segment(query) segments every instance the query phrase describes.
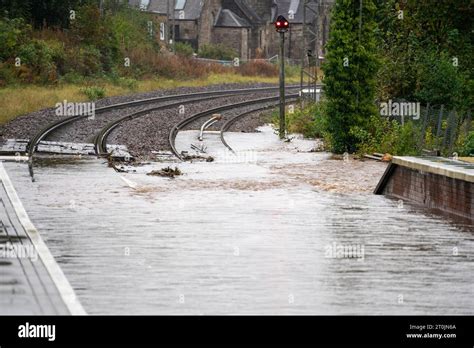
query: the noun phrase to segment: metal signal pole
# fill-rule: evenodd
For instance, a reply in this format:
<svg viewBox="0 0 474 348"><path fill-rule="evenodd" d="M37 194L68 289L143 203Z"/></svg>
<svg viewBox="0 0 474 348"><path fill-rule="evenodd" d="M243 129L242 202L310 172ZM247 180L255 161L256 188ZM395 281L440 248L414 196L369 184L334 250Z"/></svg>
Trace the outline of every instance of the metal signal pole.
<svg viewBox="0 0 474 348"><path fill-rule="evenodd" d="M176 0L173 0L172 3L172 41L172 51L175 52L176 52L176 18L175 20L176 12Z"/></svg>
<svg viewBox="0 0 474 348"><path fill-rule="evenodd" d="M285 107L286 102L285 101L285 58L284 54L285 36L285 32L281 31L280 34L280 74L279 78L280 82L280 106L279 129L279 135L280 139L284 139L285 137L286 124Z"/></svg>
<svg viewBox="0 0 474 348"><path fill-rule="evenodd" d="M171 19L170 11L171 7L170 6L170 0L167 0L167 20L166 27L167 29L165 34L166 40L166 44L169 45L170 41L170 17Z"/></svg>
<svg viewBox="0 0 474 348"><path fill-rule="evenodd" d="M276 18L275 25L277 31L280 35L280 51L279 55L280 61L280 106L279 129L279 135L280 139L285 139L286 128L285 105L286 105L285 98L285 56L284 52L285 44L285 32L287 32L289 28L289 24L288 20L284 17L280 15Z"/></svg>

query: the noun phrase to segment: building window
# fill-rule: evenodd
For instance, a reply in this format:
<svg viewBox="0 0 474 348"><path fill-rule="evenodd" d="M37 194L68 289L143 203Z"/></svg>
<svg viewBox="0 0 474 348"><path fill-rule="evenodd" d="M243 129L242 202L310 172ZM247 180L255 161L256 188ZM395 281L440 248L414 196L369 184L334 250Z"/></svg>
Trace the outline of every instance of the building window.
<svg viewBox="0 0 474 348"><path fill-rule="evenodd" d="M140 4L139 6L140 10L145 11L146 11L149 5L149 0L140 0Z"/></svg>
<svg viewBox="0 0 474 348"><path fill-rule="evenodd" d="M181 38L180 35L180 27L179 25L175 25L175 40L177 40Z"/></svg>
<svg viewBox="0 0 474 348"><path fill-rule="evenodd" d="M175 9L176 10L182 10L184 9L186 4L186 0L176 0Z"/></svg>

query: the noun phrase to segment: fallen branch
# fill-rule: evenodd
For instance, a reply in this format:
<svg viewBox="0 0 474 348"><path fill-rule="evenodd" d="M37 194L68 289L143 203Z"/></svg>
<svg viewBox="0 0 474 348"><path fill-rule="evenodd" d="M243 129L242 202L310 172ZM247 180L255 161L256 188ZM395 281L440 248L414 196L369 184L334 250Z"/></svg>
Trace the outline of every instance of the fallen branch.
<svg viewBox="0 0 474 348"><path fill-rule="evenodd" d="M178 176L182 175L182 172L176 167L173 169L169 167L158 170L156 170L146 174L149 176L157 176L173 178L176 176Z"/></svg>

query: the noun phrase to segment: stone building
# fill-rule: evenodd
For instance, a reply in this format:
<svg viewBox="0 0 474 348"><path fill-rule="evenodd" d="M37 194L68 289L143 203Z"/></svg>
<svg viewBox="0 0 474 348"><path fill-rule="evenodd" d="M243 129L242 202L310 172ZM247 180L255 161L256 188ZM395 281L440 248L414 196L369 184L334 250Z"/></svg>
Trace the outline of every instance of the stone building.
<svg viewBox="0 0 474 348"><path fill-rule="evenodd" d="M161 39L167 44L172 37L173 24L174 26L174 34L177 41L190 43L194 49L198 50L198 40L200 29L201 20L203 8L203 3L209 1L191 0L175 0L174 11L173 10L173 0L130 0L129 5L139 9L152 15L161 23L165 23L166 28ZM171 18L173 12L174 12L174 22Z"/></svg>
<svg viewBox="0 0 474 348"><path fill-rule="evenodd" d="M221 44L233 48L243 60L259 58L268 58L278 55L279 49L279 38L273 24L278 15L283 15L290 21L290 29L286 36L286 51L287 58L297 61L301 58L303 51L303 16L304 0L130 0L130 5L137 7L158 17L163 21L168 22L168 27L174 25L176 41L187 42L197 51L203 44ZM314 23L315 19L319 20L319 45L315 45L315 49L320 46L319 55L325 55L322 48L328 39L330 10L333 0L315 0L309 5L319 13L319 18L315 18L313 11L307 11L308 15L306 19L307 23Z"/></svg>
<svg viewBox="0 0 474 348"><path fill-rule="evenodd" d="M288 58L297 61L301 59L303 48L304 0L279 0L273 1L272 10L272 20L269 26L267 34L268 41L273 43L267 47L266 55L269 56L277 55L279 51L278 43L279 41L278 34L273 28L273 23L280 14L286 17L290 23L290 29L286 35L285 50ZM311 27L311 31L318 31L319 42L317 46L315 41L312 46L312 52L319 46L319 56L324 56L324 52L323 48L328 39L329 33L329 25L330 10L334 1L319 1L319 7L316 0L308 5L312 10L307 9L306 21L307 25ZM306 38L307 42L311 42L312 37L308 36ZM315 12L321 15L316 19ZM315 29L317 24L319 24L319 28Z"/></svg>

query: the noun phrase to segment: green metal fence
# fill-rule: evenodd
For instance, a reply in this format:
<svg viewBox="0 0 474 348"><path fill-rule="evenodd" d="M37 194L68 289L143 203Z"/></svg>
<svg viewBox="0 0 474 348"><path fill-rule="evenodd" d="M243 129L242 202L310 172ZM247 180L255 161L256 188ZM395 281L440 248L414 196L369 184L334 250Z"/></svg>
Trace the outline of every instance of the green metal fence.
<svg viewBox="0 0 474 348"><path fill-rule="evenodd" d="M416 121L421 129L419 143L419 151L425 150L438 151L442 154L451 155L455 148L456 142L459 136L467 137L472 128L472 115L471 111L459 112L453 109L447 109L444 105L432 106L428 104L420 109L420 118Z"/></svg>

